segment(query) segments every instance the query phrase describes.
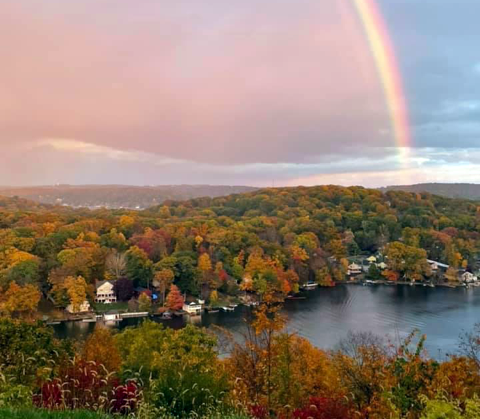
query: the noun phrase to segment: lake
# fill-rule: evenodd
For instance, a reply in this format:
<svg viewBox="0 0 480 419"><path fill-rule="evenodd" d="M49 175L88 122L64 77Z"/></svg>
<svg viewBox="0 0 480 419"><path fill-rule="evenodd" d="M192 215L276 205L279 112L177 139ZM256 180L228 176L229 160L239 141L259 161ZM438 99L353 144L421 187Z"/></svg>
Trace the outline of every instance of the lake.
<svg viewBox="0 0 480 419"><path fill-rule="evenodd" d="M374 285L370 286L350 285L339 285L333 288L323 288L307 292L307 300L287 301L283 310L288 318L288 329L310 340L314 345L324 348L332 348L351 331L370 331L381 336L388 335L394 339L405 336L414 329L418 329L427 335L426 347L431 356L440 358L456 350L459 335L464 331L471 330L476 322L480 322L480 288L433 288L418 286L396 286ZM167 321L157 320L174 328L183 327L188 321L207 327L217 325L225 328L236 334L244 327L244 319L250 309L239 305L235 312L204 314L199 318L180 317ZM57 336L84 339L95 327L95 323L69 322L54 326ZM137 324L141 319L124 319L117 327L122 328Z"/></svg>

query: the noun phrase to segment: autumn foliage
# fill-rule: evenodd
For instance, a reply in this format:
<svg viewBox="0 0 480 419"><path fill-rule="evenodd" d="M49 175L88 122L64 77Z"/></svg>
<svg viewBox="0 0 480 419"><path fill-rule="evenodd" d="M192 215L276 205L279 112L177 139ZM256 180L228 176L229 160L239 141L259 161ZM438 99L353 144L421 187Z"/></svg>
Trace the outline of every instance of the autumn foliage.
<svg viewBox="0 0 480 419"><path fill-rule="evenodd" d="M460 270L476 272L480 250L480 222L477 203L422 194L371 190L359 187L318 186L310 188L280 188L215 198L199 198L181 202L168 201L144 211L116 210L91 210L44 206L14 198L0 198L0 348L0 404L9 394L34 394L37 405L52 408L80 407L125 413L124 409L135 409L140 399L180 417L205 408L214 393L220 406L236 407L257 417L374 419L395 418L418 419L437 411L467 416L467 408L474 411L480 390L480 333L473 333L458 355L438 362L424 353L424 337L414 334L395 345L369 335L351 334L337 350L324 351L285 329L279 304L310 282L329 287L347 280L348 265L360 255L376 255L379 261L365 274L375 280L458 284ZM230 342L229 357L217 357L214 337L202 330L170 331L149 323L113 336L105 330L98 330L84 343L57 342L50 332L30 321L43 317L38 311L43 295L59 311L71 304L75 310L86 300L93 304L96 280L113 280L119 300L129 300L141 288L160 293L163 305L174 311L182 309L185 295L213 302L228 300L262 303L246 326L242 339ZM143 293L139 300L142 309L154 311L156 302ZM437 261L449 269L432 269L427 259Z"/></svg>
<svg viewBox="0 0 480 419"><path fill-rule="evenodd" d="M167 296L165 306L169 309L173 311L176 311L182 309L184 302L184 300L178 287L174 285L172 285L170 289L170 291Z"/></svg>

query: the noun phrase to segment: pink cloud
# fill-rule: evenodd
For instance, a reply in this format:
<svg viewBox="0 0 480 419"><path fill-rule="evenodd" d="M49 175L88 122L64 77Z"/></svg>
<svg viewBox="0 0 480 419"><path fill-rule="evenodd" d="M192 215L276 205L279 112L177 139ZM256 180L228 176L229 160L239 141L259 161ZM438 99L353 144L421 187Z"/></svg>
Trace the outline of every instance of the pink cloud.
<svg viewBox="0 0 480 419"><path fill-rule="evenodd" d="M350 6L342 0L325 2L298 0L228 2L213 0L209 2L163 1L96 1L70 2L47 0L41 5L19 0L0 3L0 25L3 34L0 38L0 142L29 142L46 138L72 138L78 141L126 150L133 149L178 159L209 163L302 162L311 156L328 153L353 145L376 146L389 143L391 139L379 134L379 129L389 127L383 97L362 31Z"/></svg>

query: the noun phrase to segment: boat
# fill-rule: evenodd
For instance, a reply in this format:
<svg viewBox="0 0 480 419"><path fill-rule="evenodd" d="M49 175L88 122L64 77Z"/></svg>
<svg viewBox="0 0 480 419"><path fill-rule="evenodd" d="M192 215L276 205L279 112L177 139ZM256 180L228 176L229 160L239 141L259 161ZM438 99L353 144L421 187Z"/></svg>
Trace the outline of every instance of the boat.
<svg viewBox="0 0 480 419"><path fill-rule="evenodd" d="M221 307L222 310L226 312L230 312L234 311L234 308L229 306L225 306Z"/></svg>
<svg viewBox="0 0 480 419"><path fill-rule="evenodd" d="M290 295L285 298L288 300L304 300L307 298L304 296Z"/></svg>
<svg viewBox="0 0 480 419"><path fill-rule="evenodd" d="M218 313L220 311L219 308L205 307L205 311L208 313Z"/></svg>
<svg viewBox="0 0 480 419"><path fill-rule="evenodd" d="M302 287L302 288L306 290L312 290L317 288L318 286L318 284L316 283L308 283L306 284Z"/></svg>
<svg viewBox="0 0 480 419"><path fill-rule="evenodd" d="M210 309L206 309L206 312L210 314L217 313L220 311L218 308L212 309L211 307Z"/></svg>

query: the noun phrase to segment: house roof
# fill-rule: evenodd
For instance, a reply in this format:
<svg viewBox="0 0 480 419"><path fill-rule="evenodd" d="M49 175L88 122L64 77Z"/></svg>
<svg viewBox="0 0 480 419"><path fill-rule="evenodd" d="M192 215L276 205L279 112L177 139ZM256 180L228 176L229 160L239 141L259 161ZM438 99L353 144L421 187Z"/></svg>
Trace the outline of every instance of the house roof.
<svg viewBox="0 0 480 419"><path fill-rule="evenodd" d="M445 268L449 268L449 265L445 264L432 260L427 259L427 262L431 264L435 264L440 267Z"/></svg>
<svg viewBox="0 0 480 419"><path fill-rule="evenodd" d="M101 281L97 280L95 281L96 289L97 289L104 285L104 284L109 283L113 286L114 285L112 281L106 280Z"/></svg>

